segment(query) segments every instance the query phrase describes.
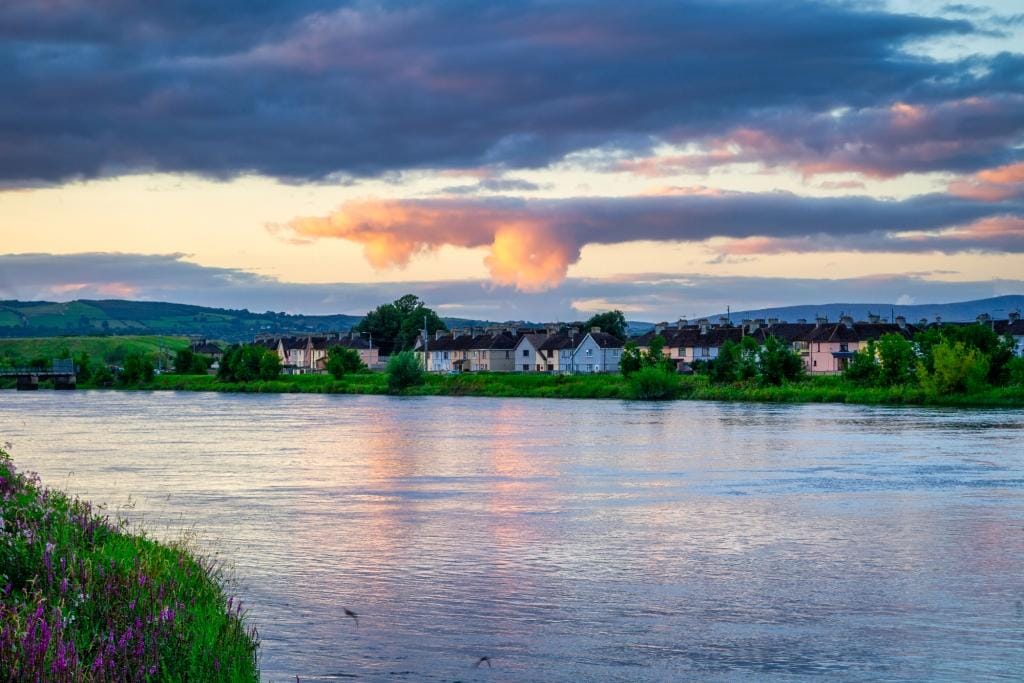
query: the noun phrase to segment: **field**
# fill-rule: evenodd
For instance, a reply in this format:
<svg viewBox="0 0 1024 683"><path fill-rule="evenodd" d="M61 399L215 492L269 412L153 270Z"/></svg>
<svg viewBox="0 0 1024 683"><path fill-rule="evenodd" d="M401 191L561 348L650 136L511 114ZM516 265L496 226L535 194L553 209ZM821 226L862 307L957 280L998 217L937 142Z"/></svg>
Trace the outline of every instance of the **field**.
<svg viewBox="0 0 1024 683"><path fill-rule="evenodd" d="M0 339L0 366L15 367L26 364L32 359L39 357L50 359L57 358L65 351L75 354L86 351L93 361L101 361L107 364L118 365L129 353L142 353L155 358L161 354L165 360L172 357L177 350L187 347L189 343L188 337L173 336L145 335L147 336L82 336L4 339Z"/></svg>

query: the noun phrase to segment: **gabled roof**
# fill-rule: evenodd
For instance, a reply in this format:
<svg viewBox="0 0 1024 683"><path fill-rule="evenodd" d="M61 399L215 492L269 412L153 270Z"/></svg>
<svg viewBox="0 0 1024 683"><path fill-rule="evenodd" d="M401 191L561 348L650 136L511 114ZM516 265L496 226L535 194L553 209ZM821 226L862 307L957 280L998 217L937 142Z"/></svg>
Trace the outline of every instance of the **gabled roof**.
<svg viewBox="0 0 1024 683"><path fill-rule="evenodd" d="M1024 336L1024 319L1019 319L1015 321L1007 320L1002 320L994 321L993 328L996 333L1000 335L1004 335L1009 334L1015 336Z"/></svg>
<svg viewBox="0 0 1024 683"><path fill-rule="evenodd" d="M308 342L308 338L302 337L285 337L280 339L285 351L301 349L305 349Z"/></svg>
<svg viewBox="0 0 1024 683"><path fill-rule="evenodd" d="M582 340L585 335L578 334L576 335L570 335L567 333L560 333L547 337L538 350L550 351L568 349L575 349Z"/></svg>
<svg viewBox="0 0 1024 683"><path fill-rule="evenodd" d="M775 323L766 327L762 327L756 330L751 334L759 343L763 343L767 337L771 336L781 341L789 343L796 341L803 341L815 328L815 324L811 323Z"/></svg>
<svg viewBox="0 0 1024 683"><path fill-rule="evenodd" d="M527 333L519 336L516 341L516 345L517 349L522 342L527 341L536 350L540 350L543 344L549 336L543 333Z"/></svg>
<svg viewBox="0 0 1024 683"><path fill-rule="evenodd" d="M588 336L601 348L623 348L624 342L617 337L608 333L600 332L592 332L584 335L583 340Z"/></svg>
<svg viewBox="0 0 1024 683"><path fill-rule="evenodd" d="M204 340L203 342L198 342L191 344L190 348L195 353L213 355L222 354L223 350L217 345Z"/></svg>

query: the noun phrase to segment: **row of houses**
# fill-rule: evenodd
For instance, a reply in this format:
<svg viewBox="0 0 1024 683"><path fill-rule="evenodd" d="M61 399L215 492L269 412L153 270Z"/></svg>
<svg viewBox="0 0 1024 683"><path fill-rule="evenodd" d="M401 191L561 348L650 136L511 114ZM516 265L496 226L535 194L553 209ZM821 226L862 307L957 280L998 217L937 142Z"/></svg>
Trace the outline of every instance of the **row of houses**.
<svg viewBox="0 0 1024 683"><path fill-rule="evenodd" d="M772 336L791 346L803 360L809 374L836 374L843 371L857 351L886 334L898 334L910 339L917 333L932 326L966 324L923 320L911 325L902 317L896 317L893 322L883 322L880 316L870 315L867 321L856 321L847 315L833 323L823 316L812 323L805 320L790 322L773 319L745 320L737 326L724 316L716 324L704 319L691 323L683 318L674 324L660 323L648 332L630 339L640 350L648 350L652 339L657 335L665 340L663 351L684 372L691 370L694 363L711 361L718 357L719 350L728 341L739 343L747 335L761 343ZM574 326L547 326L541 329L506 327L479 329L458 329L419 339L414 350L428 371L441 373L486 371L506 372L590 373L617 372L625 342L594 327L585 332ZM993 320L988 315L979 316L978 322L990 326L999 335L1009 335L1014 338L1018 355L1024 355L1024 323L1017 312L1003 320Z"/></svg>
<svg viewBox="0 0 1024 683"><path fill-rule="evenodd" d="M342 347L356 351L361 361L370 369L383 369L380 347L374 345L370 338L355 332L310 336L257 337L253 343L276 352L280 360L284 374L308 374L325 372L329 350L334 347Z"/></svg>
<svg viewBox="0 0 1024 683"><path fill-rule="evenodd" d="M584 331L579 325L548 325L541 327L496 326L484 328L461 328L418 337L413 350L429 373L488 372L596 373L618 372L625 342L595 327ZM774 319L755 319L736 324L724 317L713 323L706 319L657 324L649 332L627 339L646 352L655 336L664 338L663 352L683 372L691 371L695 363L713 361L726 341L738 343L747 335L762 343L772 335L799 353L809 374L836 374L844 371L856 352L889 332L909 339L919 332L933 326L966 324L923 319L912 325L901 316L888 323L875 314L860 322L847 315L834 322L822 316L813 322L802 320L791 322ZM369 337L353 332L314 336L260 337L253 342L278 353L285 374L325 373L328 351L335 345L354 350L370 369L382 369L388 361L388 346L376 344ZM990 326L997 334L1013 336L1017 354L1024 356L1024 322L1016 311L1001 321L982 314L976 322ZM197 353L213 350L203 342L194 346Z"/></svg>

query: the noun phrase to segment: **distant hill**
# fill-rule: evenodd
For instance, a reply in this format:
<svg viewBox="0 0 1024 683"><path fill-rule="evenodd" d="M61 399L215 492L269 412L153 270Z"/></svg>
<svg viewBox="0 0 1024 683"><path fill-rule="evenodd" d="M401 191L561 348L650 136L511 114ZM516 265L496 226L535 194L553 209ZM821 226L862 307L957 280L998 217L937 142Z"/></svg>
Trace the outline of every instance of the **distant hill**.
<svg viewBox="0 0 1024 683"><path fill-rule="evenodd" d="M243 309L226 309L162 302L115 300L78 300L67 302L0 300L0 338L43 337L104 334L119 335L176 335L197 336L234 342L250 340L258 334L307 334L331 331L347 331L360 322L363 316L346 314L324 315L298 315L270 311L258 313ZM450 326L486 325L485 321L446 318L445 322Z"/></svg>
<svg viewBox="0 0 1024 683"><path fill-rule="evenodd" d="M892 316L904 316L908 322L916 322L923 317L932 322L938 315L945 321L974 321L979 314L986 313L997 319L1005 319L1010 311L1024 310L1024 295L1006 295L997 297L954 303L900 305L889 303L837 303L791 306L735 311L730 313L733 323L749 318L777 318L791 322L801 318L812 321L819 315L824 315L834 322L842 315L850 315L859 320L865 320L869 312L880 315L887 320ZM708 317L712 321L726 314L722 312Z"/></svg>

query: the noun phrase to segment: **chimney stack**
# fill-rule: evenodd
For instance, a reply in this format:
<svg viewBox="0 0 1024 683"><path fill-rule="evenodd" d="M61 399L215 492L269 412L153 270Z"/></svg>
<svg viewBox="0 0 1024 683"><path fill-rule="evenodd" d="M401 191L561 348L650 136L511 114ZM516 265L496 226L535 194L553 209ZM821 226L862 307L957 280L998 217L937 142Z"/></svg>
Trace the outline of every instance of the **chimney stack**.
<svg viewBox="0 0 1024 683"><path fill-rule="evenodd" d="M921 328L923 328L927 326L928 322L927 318L921 318L918 323Z"/></svg>
<svg viewBox="0 0 1024 683"><path fill-rule="evenodd" d="M873 324L878 324L882 318L878 314L874 314L869 311L868 314L868 321Z"/></svg>
<svg viewBox="0 0 1024 683"><path fill-rule="evenodd" d="M682 329L688 325L688 320L685 318L679 318L677 322L677 327L678 329Z"/></svg>
<svg viewBox="0 0 1024 683"><path fill-rule="evenodd" d="M896 316L895 321L901 330L905 330L907 326L906 323L906 318L901 315L900 316Z"/></svg>
<svg viewBox="0 0 1024 683"><path fill-rule="evenodd" d="M730 319L726 316L720 316L718 320L719 326L724 327L728 327L731 323Z"/></svg>
<svg viewBox="0 0 1024 683"><path fill-rule="evenodd" d="M1008 318L1010 322L1018 322L1020 319L1020 311L1012 311L1008 314Z"/></svg>
<svg viewBox="0 0 1024 683"><path fill-rule="evenodd" d="M828 320L827 316L816 316L816 327L821 327L828 324Z"/></svg>
<svg viewBox="0 0 1024 683"><path fill-rule="evenodd" d="M697 324L700 328L700 335L706 335L708 330L709 323L706 318L702 318L697 321Z"/></svg>
<svg viewBox="0 0 1024 683"><path fill-rule="evenodd" d="M935 318L935 322L938 326L942 324L942 316L940 315L936 315Z"/></svg>
<svg viewBox="0 0 1024 683"><path fill-rule="evenodd" d="M590 333L595 334L600 333L601 331L601 327L597 326L592 326L590 329Z"/></svg>
<svg viewBox="0 0 1024 683"><path fill-rule="evenodd" d="M654 325L654 334L658 335L662 334L667 327L668 326L667 322L661 322Z"/></svg>
<svg viewBox="0 0 1024 683"><path fill-rule="evenodd" d="M803 325L803 324L807 324L807 319L805 318L798 318L796 321L796 323Z"/></svg>
<svg viewBox="0 0 1024 683"><path fill-rule="evenodd" d="M779 318L775 317L777 318L768 318L767 320L767 324L770 325L774 325L779 323Z"/></svg>
<svg viewBox="0 0 1024 683"><path fill-rule="evenodd" d="M854 320L852 316L846 315L841 317L840 322L848 329L853 329Z"/></svg>
<svg viewBox="0 0 1024 683"><path fill-rule="evenodd" d="M445 331L440 329L439 329L435 331L435 341L440 339L445 335Z"/></svg>

